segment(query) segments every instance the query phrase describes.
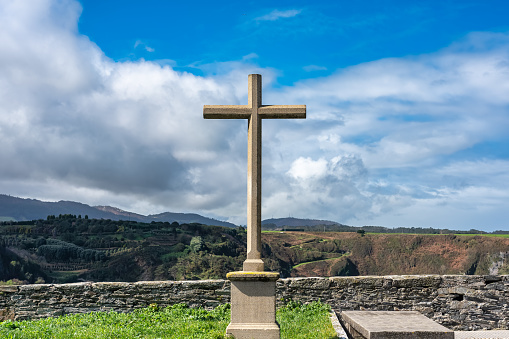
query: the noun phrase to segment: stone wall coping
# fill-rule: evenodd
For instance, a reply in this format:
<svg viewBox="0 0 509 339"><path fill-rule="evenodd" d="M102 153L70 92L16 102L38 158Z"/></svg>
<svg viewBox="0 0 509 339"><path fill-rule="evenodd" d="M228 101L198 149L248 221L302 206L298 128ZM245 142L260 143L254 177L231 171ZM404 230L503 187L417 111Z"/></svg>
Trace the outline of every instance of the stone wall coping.
<svg viewBox="0 0 509 339"><path fill-rule="evenodd" d="M228 280L233 281L260 281L264 282L271 281L276 281L280 278L280 274L276 272L260 272L240 271L238 272L229 272L226 276Z"/></svg>
<svg viewBox="0 0 509 339"><path fill-rule="evenodd" d="M357 283L392 280L393 281L414 280L431 279L445 281L452 280L456 282L461 281L470 283L474 281L480 281L484 283L503 282L509 284L509 275L501 275L497 276L487 275L397 275L375 276L366 275L368 276L345 276L323 277L299 277L281 278L278 282L285 283L314 280L328 280L334 282L340 282ZM173 286L176 284L203 286L213 284L222 284L229 279L227 274L227 279L192 280L172 281L148 281L126 282L86 282L55 284L41 284L19 285L0 285L0 292L15 292L25 290L45 290L49 288L78 288L85 287L95 288L103 286L124 288L130 286L161 286L159 287ZM275 272L247 272L240 271L227 273L235 276L245 274L253 276L260 274L273 277L277 275L279 279L279 273Z"/></svg>

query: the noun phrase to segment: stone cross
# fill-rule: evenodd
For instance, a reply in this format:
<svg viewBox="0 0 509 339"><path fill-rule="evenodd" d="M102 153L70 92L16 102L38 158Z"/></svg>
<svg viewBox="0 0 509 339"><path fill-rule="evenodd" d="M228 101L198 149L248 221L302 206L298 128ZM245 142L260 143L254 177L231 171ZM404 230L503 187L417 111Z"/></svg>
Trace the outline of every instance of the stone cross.
<svg viewBox="0 0 509 339"><path fill-rule="evenodd" d="M257 74L250 74L248 77L248 105L204 105L203 113L204 119L248 119L248 172L247 195L247 258L243 264L243 271L264 271L264 264L261 258L261 153L262 149L261 144L262 128L261 119L269 119L306 118L306 105L262 105L262 82L261 75Z"/></svg>

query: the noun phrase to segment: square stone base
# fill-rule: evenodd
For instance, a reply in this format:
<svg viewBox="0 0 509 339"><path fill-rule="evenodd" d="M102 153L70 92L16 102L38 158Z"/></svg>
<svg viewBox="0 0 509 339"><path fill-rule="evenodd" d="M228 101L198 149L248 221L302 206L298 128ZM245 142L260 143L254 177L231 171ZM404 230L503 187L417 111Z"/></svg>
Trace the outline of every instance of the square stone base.
<svg viewBox="0 0 509 339"><path fill-rule="evenodd" d="M227 277L231 282L231 321L226 330L226 335L232 335L237 339L280 339L280 334L279 326L276 321L276 299L275 294L276 282L279 278L279 274L271 272L229 272Z"/></svg>
<svg viewBox="0 0 509 339"><path fill-rule="evenodd" d="M280 339L280 329L278 323L258 324L234 324L230 323L226 330L226 335L233 335L235 339L239 339L243 338L250 339L259 338L276 339Z"/></svg>

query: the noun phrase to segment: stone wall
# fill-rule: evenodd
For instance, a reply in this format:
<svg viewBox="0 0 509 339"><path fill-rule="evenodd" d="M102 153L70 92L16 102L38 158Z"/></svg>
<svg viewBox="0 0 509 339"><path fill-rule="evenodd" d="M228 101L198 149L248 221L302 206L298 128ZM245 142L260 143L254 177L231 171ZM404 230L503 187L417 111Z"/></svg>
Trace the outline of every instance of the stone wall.
<svg viewBox="0 0 509 339"><path fill-rule="evenodd" d="M305 302L319 299L328 304L336 311L347 310L413 310L418 311L441 324L454 330L508 329L509 323L509 276L480 276L450 275L446 276L430 275L428 276L336 277L326 278L297 278L280 280L278 288L279 298L301 300Z"/></svg>
<svg viewBox="0 0 509 339"><path fill-rule="evenodd" d="M277 282L277 300L280 305L289 300L298 300L305 303L320 299L337 311L346 310L416 310L447 327L456 330L509 329L509 276L446 276L430 275L428 276L387 276L312 278L294 278L282 279ZM162 307L178 303L185 303L193 307L211 308L221 303L229 302L230 283L226 280L207 280L205 281L177 281L120 283L114 282L9 286L0 286L0 319L33 319L64 314L114 310L126 312L155 303Z"/></svg>

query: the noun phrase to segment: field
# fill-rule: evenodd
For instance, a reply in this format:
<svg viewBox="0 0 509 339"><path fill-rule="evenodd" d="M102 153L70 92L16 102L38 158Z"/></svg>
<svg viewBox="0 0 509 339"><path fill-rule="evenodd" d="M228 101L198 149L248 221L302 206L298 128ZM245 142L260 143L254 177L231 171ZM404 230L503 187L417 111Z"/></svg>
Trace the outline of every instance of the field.
<svg viewBox="0 0 509 339"><path fill-rule="evenodd" d="M211 311L189 308L184 303L163 309L159 309L156 305L130 313L100 312L85 314L63 316L58 318L48 318L36 321L6 322L0 323L0 338L19 339L52 338L58 339L77 338L89 339L104 338L173 338L178 339L197 338L225 338L224 334L230 319L230 309L229 304L224 304ZM281 338L296 339L303 338L335 338L335 333L329 319L330 308L326 305L315 302L307 305L303 305L296 302L291 302L277 311L277 320L281 328Z"/></svg>

